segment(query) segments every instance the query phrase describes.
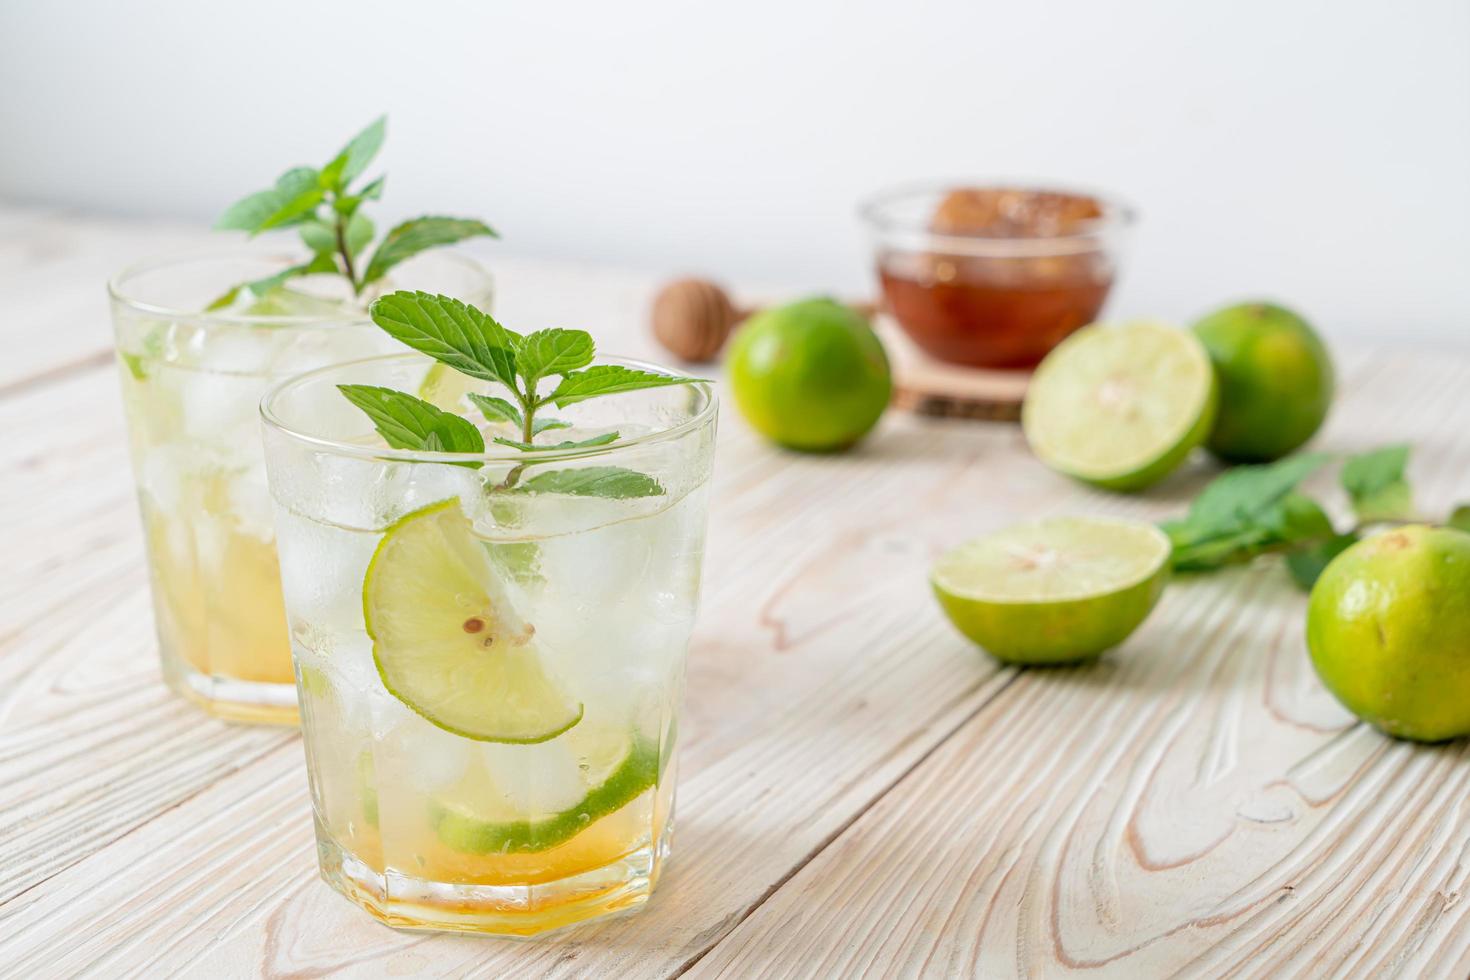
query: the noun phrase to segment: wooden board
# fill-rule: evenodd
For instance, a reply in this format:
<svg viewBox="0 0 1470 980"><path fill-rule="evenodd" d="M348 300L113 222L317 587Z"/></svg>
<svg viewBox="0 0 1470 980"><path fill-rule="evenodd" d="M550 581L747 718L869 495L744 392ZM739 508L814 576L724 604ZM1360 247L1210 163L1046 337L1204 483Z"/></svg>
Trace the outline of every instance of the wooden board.
<svg viewBox="0 0 1470 980"><path fill-rule="evenodd" d="M919 349L890 316L880 313L873 322L887 352L893 369L894 393L893 404L903 410L936 417L998 422L1019 422L1022 404L1031 375L1030 371L971 368L942 362Z"/></svg>
<svg viewBox="0 0 1470 980"><path fill-rule="evenodd" d="M106 326L29 295L51 324L58 355L37 354L0 397L0 802L0 976L703 976L1194 975L1464 977L1470 966L1470 760L1464 743L1425 748L1390 742L1352 721L1319 687L1301 650L1302 599L1270 565L1176 586L1141 632L1095 667L1025 673L998 667L950 631L926 591L931 558L959 538L1030 516L1075 511L1157 518L1173 513L1213 470L1203 462L1142 497L1105 496L1056 477L1027 456L1018 430L893 413L857 452L827 459L783 453L758 441L728 409L722 421L703 609L691 652L674 863L643 913L527 943L395 932L374 922L317 881L300 741L292 732L225 726L170 698L158 679L131 486L112 371L75 358L106 358ZM1429 512L1470 497L1470 356L1461 351L1392 352L1364 349L1342 355L1343 397L1321 447L1341 451L1412 438L1420 503ZM506 321L589 326L610 350L652 354L642 323L654 280L612 271L509 261L497 264ZM65 238L79 226L55 214L0 211L0 238L26 222ZM76 295L98 284L57 276L51 287Z"/></svg>

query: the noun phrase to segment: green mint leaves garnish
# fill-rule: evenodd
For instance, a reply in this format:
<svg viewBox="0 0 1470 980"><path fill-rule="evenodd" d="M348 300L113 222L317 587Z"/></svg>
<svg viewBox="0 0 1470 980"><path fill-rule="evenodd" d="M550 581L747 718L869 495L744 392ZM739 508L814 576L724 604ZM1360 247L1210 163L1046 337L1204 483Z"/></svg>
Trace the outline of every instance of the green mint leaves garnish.
<svg viewBox="0 0 1470 980"><path fill-rule="evenodd" d="M446 452L481 453L485 447L482 435L476 427L467 420L408 394L387 388L367 385L339 385L345 397L369 416L377 430L392 448Z"/></svg>
<svg viewBox="0 0 1470 980"><path fill-rule="evenodd" d="M579 440L535 441L544 433L571 428L571 422L536 414L548 405L561 407L596 397L656 387L695 383L701 379L648 372L615 365L592 365L596 345L588 332L552 328L523 335L506 328L488 314L453 298L420 292L398 291L377 299L368 310L375 323L397 340L470 377L502 385L503 395L471 393L467 397L489 422L514 425L520 437L493 436L492 443L526 452L588 448L612 444L620 435L614 431ZM472 422L408 393L373 386L340 385L344 396L366 413L381 436L392 448L471 453L484 453L484 438ZM620 498L660 495L664 490L652 477L616 466L542 472L522 482L520 477L533 461L515 466L496 489ZM479 460L457 464L478 467Z"/></svg>
<svg viewBox="0 0 1470 980"><path fill-rule="evenodd" d="M1394 445L1351 458L1344 464L1341 474L1341 483L1350 496L1354 512L1364 521L1406 519L1413 511L1411 488L1404 477L1410 450L1409 445Z"/></svg>
<svg viewBox="0 0 1470 980"><path fill-rule="evenodd" d="M621 499L626 499L661 495L664 491L662 486L650 476L621 467L588 467L579 469L543 472L524 481L519 489L528 492L542 492Z"/></svg>
<svg viewBox="0 0 1470 980"><path fill-rule="evenodd" d="M213 301L206 309L214 310L233 305L243 290L259 297L297 276L322 273L339 274L347 280L356 296L366 287L381 280L391 268L420 252L478 236L499 237L491 227L477 220L432 216L417 217L397 225L386 234L364 266L363 259L375 235L375 224L358 209L366 201L380 200L385 180L381 175L353 191L352 184L359 179L380 150L386 136L386 117L380 117L361 132L322 168L296 167L284 172L272 188L249 195L229 207L214 225L218 229L247 231L252 235L272 229L295 227L313 257L269 277L240 284Z"/></svg>
<svg viewBox="0 0 1470 980"><path fill-rule="evenodd" d="M1347 457L1338 476L1358 521L1350 529L1338 530L1320 504L1299 490L1299 484L1332 461L1332 455L1308 452L1263 465L1237 467L1216 478L1197 497L1185 517L1160 525L1174 543L1172 566L1178 571L1209 571L1271 553L1283 554L1293 581L1308 591L1329 562L1376 524L1410 522L1412 493L1406 475L1410 446L1393 445ZM1457 508L1447 525L1470 531L1470 507Z"/></svg>

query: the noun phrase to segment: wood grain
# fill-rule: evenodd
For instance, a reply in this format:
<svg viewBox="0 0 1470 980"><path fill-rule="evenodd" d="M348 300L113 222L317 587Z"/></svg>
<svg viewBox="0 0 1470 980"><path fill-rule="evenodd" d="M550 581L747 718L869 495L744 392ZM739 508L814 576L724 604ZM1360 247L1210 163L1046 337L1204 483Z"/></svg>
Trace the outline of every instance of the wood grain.
<svg viewBox="0 0 1470 980"><path fill-rule="evenodd" d="M996 666L955 635L938 615L924 580L932 557L965 535L1059 511L1166 517L1216 471L1202 459L1158 489L1136 497L1104 496L1058 478L1030 458L1015 427L890 415L875 437L853 454L813 459L763 445L728 410L722 420L703 609L693 645L682 749L674 864L647 911L527 943L403 933L380 926L317 881L300 740L285 731L225 726L170 698L158 678L131 484L107 344L105 313L26 288L31 311L59 340L0 371L0 827L0 976L861 976L1463 976L1470 972L1470 749L1396 744L1354 724L1319 687L1302 653L1300 596L1268 565L1180 584L1130 644L1091 668L1019 673ZM1344 396L1321 445L1341 452L1410 438L1421 507L1433 514L1470 495L1470 358L1463 352L1355 351L1341 356ZM648 276L495 257L501 313L513 325L588 327L617 353L652 354L643 319L654 282ZM28 269L51 294L100 295L100 266L197 230L123 225L0 207L0 277L19 289Z"/></svg>
<svg viewBox="0 0 1470 980"><path fill-rule="evenodd" d="M696 965L689 976L1405 976L1463 976L1470 951L1470 763L1466 742L1426 747L1387 740L1349 717L1318 684L1304 653L1302 599L1279 567L1264 566L1176 584L1152 619L1129 643L1095 666L1025 673ZM1470 493L1464 474L1470 471L1470 358L1417 359L1380 355L1357 360L1323 447L1343 450L1408 438L1419 447L1414 477L1425 512L1440 513Z"/></svg>

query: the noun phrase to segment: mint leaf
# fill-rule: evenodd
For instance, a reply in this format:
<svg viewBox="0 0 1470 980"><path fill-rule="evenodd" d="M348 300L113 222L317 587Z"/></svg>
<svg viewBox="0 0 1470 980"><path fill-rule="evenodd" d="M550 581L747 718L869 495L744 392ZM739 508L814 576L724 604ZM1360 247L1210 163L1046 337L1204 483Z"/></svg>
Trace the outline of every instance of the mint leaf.
<svg viewBox="0 0 1470 980"><path fill-rule="evenodd" d="M227 307L235 303L241 291L248 287L245 283L234 287L217 297L204 307L205 312L213 312Z"/></svg>
<svg viewBox="0 0 1470 980"><path fill-rule="evenodd" d="M539 378L550 375L562 375L590 364L594 355L594 344L590 334L580 330L546 329L526 335L517 351L517 369L527 383L528 389L534 390L535 383Z"/></svg>
<svg viewBox="0 0 1470 980"><path fill-rule="evenodd" d="M337 244L334 229L326 222L314 218L303 222L298 230L303 242L313 253L334 252Z"/></svg>
<svg viewBox="0 0 1470 980"><path fill-rule="evenodd" d="M253 233L259 231L266 220L278 210L280 202L278 192L274 188L251 194L237 201L225 210L213 225L216 230L241 230Z"/></svg>
<svg viewBox="0 0 1470 980"><path fill-rule="evenodd" d="M1448 519L1447 526L1463 531L1470 532L1470 504L1457 506Z"/></svg>
<svg viewBox="0 0 1470 980"><path fill-rule="evenodd" d="M555 390L545 399L561 407L594 397L649 388L697 382L701 379L648 372L615 365L599 365L583 370L565 374Z"/></svg>
<svg viewBox="0 0 1470 980"><path fill-rule="evenodd" d="M559 450L577 448L586 448L605 445L614 441L620 436L617 432L612 432L578 441L566 441L554 444L537 444L497 437L493 441L498 444L524 451Z"/></svg>
<svg viewBox="0 0 1470 980"><path fill-rule="evenodd" d="M370 306L369 313L374 322L393 337L471 377L499 382L516 391L516 360L514 352L520 341L519 335L503 327L487 314L450 297L419 292L398 291L381 297Z"/></svg>
<svg viewBox="0 0 1470 980"><path fill-rule="evenodd" d="M299 223L325 199L325 193L318 185L318 171L309 167L299 167L288 171L279 178L276 185L277 207L255 230L261 231L276 227Z"/></svg>
<svg viewBox="0 0 1470 980"><path fill-rule="evenodd" d="M386 178L386 174L375 179L361 189L356 196L356 200L377 200L381 199Z"/></svg>
<svg viewBox="0 0 1470 980"><path fill-rule="evenodd" d="M1187 544L1236 533L1254 527L1303 480L1328 462L1331 457L1321 453L1304 453L1271 464L1235 467L1208 484L1191 506L1183 521L1171 522L1175 530L1170 532L1181 543Z"/></svg>
<svg viewBox="0 0 1470 980"><path fill-rule="evenodd" d="M1412 511L1412 493L1405 474L1410 448L1406 443L1386 447L1350 457L1343 466L1340 479L1342 485L1351 498L1354 511L1363 521L1393 520L1408 517Z"/></svg>
<svg viewBox="0 0 1470 980"><path fill-rule="evenodd" d="M366 385L338 385L339 389L347 399L369 416L378 432L391 447L399 449L470 453L482 453L486 447L477 428L466 419L440 409L411 395L391 389ZM479 461L467 461L456 465L479 467Z"/></svg>
<svg viewBox="0 0 1470 980"><path fill-rule="evenodd" d="M532 431L533 435L546 431L551 430L567 429L572 427L572 423L560 420L549 418L539 418L533 420L532 427Z"/></svg>
<svg viewBox="0 0 1470 980"><path fill-rule="evenodd" d="M1270 549L1334 533L1327 516L1313 500L1295 492L1296 486L1330 459L1326 454L1301 454L1268 465L1235 467L1210 483L1195 500L1184 518L1160 525L1174 544L1172 566L1181 571L1204 571L1248 560Z"/></svg>
<svg viewBox="0 0 1470 980"><path fill-rule="evenodd" d="M470 238L480 236L498 237L493 229L478 220L428 216L405 221L389 231L373 256L363 277L363 284L375 282L399 263L427 249L455 243Z"/></svg>
<svg viewBox="0 0 1470 980"><path fill-rule="evenodd" d="M665 491L658 481L646 474L620 467L587 467L583 468L542 472L526 480L517 488L518 492L549 493L617 499L628 499L662 495Z"/></svg>
<svg viewBox="0 0 1470 980"><path fill-rule="evenodd" d="M467 397L482 413L486 419L492 422L509 422L519 427L523 425L523 419L520 410L510 402L502 398L474 393L469 393Z"/></svg>
<svg viewBox="0 0 1470 980"><path fill-rule="evenodd" d="M354 137L340 153L322 170L321 187L342 190L363 172L380 150L386 135L386 116L380 116Z"/></svg>
<svg viewBox="0 0 1470 980"><path fill-rule="evenodd" d="M333 253L323 252L316 254L306 266L303 274L333 274L339 272Z"/></svg>
<svg viewBox="0 0 1470 980"><path fill-rule="evenodd" d="M1355 534L1337 535L1303 549L1291 552L1286 557L1287 569L1295 582L1303 591L1310 591L1317 580L1330 562L1359 539Z"/></svg>
<svg viewBox="0 0 1470 980"><path fill-rule="evenodd" d="M345 235L349 252L354 256L359 255L372 240L375 230L373 222L362 213L355 213L348 219Z"/></svg>

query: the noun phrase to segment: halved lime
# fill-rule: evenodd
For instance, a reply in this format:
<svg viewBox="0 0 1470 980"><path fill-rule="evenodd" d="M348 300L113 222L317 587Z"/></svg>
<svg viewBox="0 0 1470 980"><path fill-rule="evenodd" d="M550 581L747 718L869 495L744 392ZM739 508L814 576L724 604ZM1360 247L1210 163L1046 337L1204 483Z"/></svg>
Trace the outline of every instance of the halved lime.
<svg viewBox="0 0 1470 980"><path fill-rule="evenodd" d="M533 743L550 740L578 723L583 708L554 680L534 639L535 628L521 619L511 605L489 557L454 498L405 515L385 532L368 566L363 585L364 616L380 677L387 690L436 726L469 738L490 742Z"/></svg>
<svg viewBox="0 0 1470 980"><path fill-rule="evenodd" d="M1100 518L1055 518L1008 528L964 543L944 555L934 567L930 581L944 611L960 631L1000 660L1022 664L1065 663L1093 657L1125 640L1154 607L1167 581L1171 543L1165 534L1152 524Z"/></svg>
<svg viewBox="0 0 1470 980"><path fill-rule="evenodd" d="M485 776L452 798L439 798L430 802L430 819L441 842L458 852L474 854L536 853L565 843L596 821L631 803L656 783L660 769L658 745L622 730L581 726L555 744L568 748L566 759L504 759ZM534 789L531 806L513 801L513 795L493 786L494 770L526 776ZM557 785L571 780L574 786Z"/></svg>
<svg viewBox="0 0 1470 980"><path fill-rule="evenodd" d="M467 407L463 397L468 393L482 390L483 383L442 363L436 362L427 371L418 391L418 397L445 411L458 412Z"/></svg>
<svg viewBox="0 0 1470 980"><path fill-rule="evenodd" d="M1189 332L1160 323L1138 322L1118 326L1094 325L1078 331L1053 350L1037 369L1026 394L1022 416L1023 430L1033 451L1047 466L1081 480L1110 489L1133 490L1148 486L1172 472L1209 433L1215 417L1218 396L1214 369L1203 345Z"/></svg>

